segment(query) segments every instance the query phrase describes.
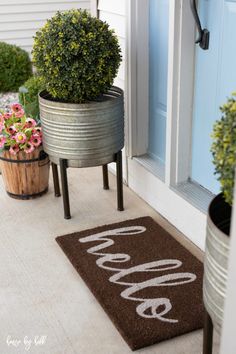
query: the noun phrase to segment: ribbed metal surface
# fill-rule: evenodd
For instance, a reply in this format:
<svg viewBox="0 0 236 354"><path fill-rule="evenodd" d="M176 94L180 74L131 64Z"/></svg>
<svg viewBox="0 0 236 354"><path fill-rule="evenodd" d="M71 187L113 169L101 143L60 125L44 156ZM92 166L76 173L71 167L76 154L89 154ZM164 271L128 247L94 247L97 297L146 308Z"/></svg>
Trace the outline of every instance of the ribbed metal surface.
<svg viewBox="0 0 236 354"><path fill-rule="evenodd" d="M68 167L86 167L100 165L108 163L114 160L114 154L123 148L124 144L124 112L123 91L116 87L112 87L107 94L104 95L101 101L95 101L84 104L63 103L49 100L46 92L42 92L39 97L40 109L40 116L42 124L44 149L49 155L51 161L58 164L60 158L68 159Z"/></svg>
<svg viewBox="0 0 236 354"><path fill-rule="evenodd" d="M228 274L227 270L229 250L229 237L218 228L214 223L208 212L207 227L206 247L205 254L204 269L203 292L203 297L205 306L212 319L215 328L220 332L223 320L223 310L226 293L227 274Z"/></svg>

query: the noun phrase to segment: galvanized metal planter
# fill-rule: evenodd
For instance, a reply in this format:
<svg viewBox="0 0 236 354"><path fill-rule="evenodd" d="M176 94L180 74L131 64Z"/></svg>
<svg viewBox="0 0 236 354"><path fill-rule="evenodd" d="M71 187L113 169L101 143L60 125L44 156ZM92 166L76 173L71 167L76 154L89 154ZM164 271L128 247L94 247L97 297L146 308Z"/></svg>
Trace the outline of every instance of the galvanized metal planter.
<svg viewBox="0 0 236 354"><path fill-rule="evenodd" d="M215 328L220 333L223 320L223 316L224 302L226 294L226 286L228 271L227 272L229 251L229 233L231 214L231 208L224 200L221 193L214 198L209 207L207 222L207 230L206 245L204 265L203 296L204 304L207 311L211 318Z"/></svg>
<svg viewBox="0 0 236 354"><path fill-rule="evenodd" d="M82 104L64 103L51 100L46 91L41 92L39 96L40 114L42 124L44 144L44 149L48 154L53 163L59 164L59 159L66 159L69 167L86 167L104 165L114 161L114 155L124 147L124 106L123 91L116 87L112 87L107 94L104 94L100 100Z"/></svg>

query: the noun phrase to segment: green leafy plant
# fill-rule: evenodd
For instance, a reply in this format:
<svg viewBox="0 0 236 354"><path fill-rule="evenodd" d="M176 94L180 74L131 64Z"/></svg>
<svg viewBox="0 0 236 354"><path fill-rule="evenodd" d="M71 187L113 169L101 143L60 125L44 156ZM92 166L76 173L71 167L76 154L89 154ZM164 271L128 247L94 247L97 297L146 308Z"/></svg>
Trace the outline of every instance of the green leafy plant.
<svg viewBox="0 0 236 354"><path fill-rule="evenodd" d="M39 120L39 108L38 93L44 89L45 87L44 83L42 79L42 78L37 75L36 75L28 79L24 84L24 85L19 88L19 101L24 107L25 112L28 117L31 117L35 119L35 120Z"/></svg>
<svg viewBox="0 0 236 354"><path fill-rule="evenodd" d="M17 92L19 88L32 74L32 67L29 55L26 51L17 46L1 42L0 41L0 92Z"/></svg>
<svg viewBox="0 0 236 354"><path fill-rule="evenodd" d="M233 93L232 97L228 99L227 103L220 108L222 113L221 119L217 121L214 125L212 137L213 139L213 143L211 149L213 156L213 162L215 166L215 174L217 174L221 185L221 189L223 193L225 200L228 204L232 205L233 201L234 183L235 172L236 164L236 98L235 100L236 93Z"/></svg>
<svg viewBox="0 0 236 354"><path fill-rule="evenodd" d="M117 73L121 59L120 50L117 37L114 34L113 30L110 30L108 24L92 16L87 11L73 9L65 12L57 12L36 34L34 39L33 56L33 62L40 76L42 76L46 84L46 89L51 96L56 99L68 102L82 103L86 101L95 99L110 88Z"/></svg>

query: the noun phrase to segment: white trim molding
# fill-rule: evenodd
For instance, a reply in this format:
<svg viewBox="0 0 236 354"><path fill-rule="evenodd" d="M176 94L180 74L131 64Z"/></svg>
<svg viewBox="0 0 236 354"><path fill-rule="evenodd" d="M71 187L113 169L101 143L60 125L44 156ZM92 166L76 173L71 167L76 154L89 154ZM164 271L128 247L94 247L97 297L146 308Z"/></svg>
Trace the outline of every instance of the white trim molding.
<svg viewBox="0 0 236 354"><path fill-rule="evenodd" d="M190 175L191 151L192 123L192 114L194 87L195 57L195 27L191 12L190 3L183 0L177 2L174 0L170 0L169 27L168 84L167 118L166 137L166 183L172 186L176 186L180 183L187 182Z"/></svg>
<svg viewBox="0 0 236 354"><path fill-rule="evenodd" d="M129 119L128 124L129 128L128 135L128 156L139 156L144 154L147 152L148 140L148 119L149 95L148 91L149 69L148 64L149 60L148 56L149 48L149 32L148 28L149 8L149 0L144 0L140 1L136 0L128 0L127 18L128 62L128 74L127 95L129 104L128 111L128 115Z"/></svg>
<svg viewBox="0 0 236 354"><path fill-rule="evenodd" d="M98 17L98 0L90 0L90 11L92 16Z"/></svg>
<svg viewBox="0 0 236 354"><path fill-rule="evenodd" d="M204 212L193 206L187 201L170 188L151 172L146 169L138 162L136 158L129 158L128 161L129 183L129 187L150 205L186 236L196 245L204 251L205 245L206 216Z"/></svg>
<svg viewBox="0 0 236 354"><path fill-rule="evenodd" d="M165 172L159 175L159 169L154 169L150 163L146 164L145 156L146 148L148 144L148 121L149 117L148 98L149 75L148 70L149 53L148 12L148 1L129 0L128 22L129 26L128 34L129 52L128 98L129 128L128 184L133 190L156 210L165 217L199 247L204 250L205 242L206 216L206 207L210 199L208 193L205 199L205 204L198 205L198 198L191 200L196 194L196 188L192 185L186 186L189 182L191 159L192 113L194 86L195 58L195 25L193 20L189 1L183 0L169 0L169 30L168 63L167 125L166 132L166 153ZM195 193L187 193L190 189L194 188Z"/></svg>

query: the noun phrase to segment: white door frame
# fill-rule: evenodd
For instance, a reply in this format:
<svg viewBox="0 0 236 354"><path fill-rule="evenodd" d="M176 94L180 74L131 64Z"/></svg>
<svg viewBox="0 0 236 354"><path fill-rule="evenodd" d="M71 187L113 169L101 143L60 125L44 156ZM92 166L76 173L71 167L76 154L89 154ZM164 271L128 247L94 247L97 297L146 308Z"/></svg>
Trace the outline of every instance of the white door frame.
<svg viewBox="0 0 236 354"><path fill-rule="evenodd" d="M174 185L181 182L186 181L190 173L190 167L189 165L191 150L192 112L195 63L194 61L195 53L195 27L189 3L184 0L176 1L170 0L169 39L168 87L167 118L167 139L166 146L167 150L166 173L167 178L170 184ZM140 1L136 0L129 0L128 21L129 76L128 95L132 103L130 109L129 122L130 129L129 150L129 156L138 156L146 153L148 144L148 111L149 85L148 78L149 74L148 65L149 45L148 20L149 0L144 0ZM132 102L136 101L136 107Z"/></svg>
<svg viewBox="0 0 236 354"><path fill-rule="evenodd" d="M148 14L149 0L144 0L140 1L136 0L129 0L127 3L127 58L127 82L126 93L128 104L128 128L127 151L128 157L141 155L146 152L148 140L148 90L148 46Z"/></svg>
<svg viewBox="0 0 236 354"><path fill-rule="evenodd" d="M197 207L194 207L190 200L177 189L181 183L187 183L190 175L193 96L195 64L195 25L188 0L170 0L169 10L169 38L168 71L167 120L165 177L163 181L145 168L136 157L145 153L148 145L148 9L148 0L128 0L128 32L128 83L127 87L129 128L128 157L128 182L130 187L202 249L204 249L205 239L206 216L204 212ZM200 191L194 191L189 193L197 200ZM204 200L204 191L201 196Z"/></svg>
<svg viewBox="0 0 236 354"><path fill-rule="evenodd" d="M98 0L90 0L90 11L92 16L98 17Z"/></svg>

